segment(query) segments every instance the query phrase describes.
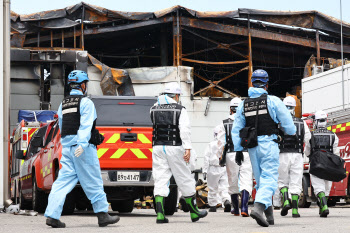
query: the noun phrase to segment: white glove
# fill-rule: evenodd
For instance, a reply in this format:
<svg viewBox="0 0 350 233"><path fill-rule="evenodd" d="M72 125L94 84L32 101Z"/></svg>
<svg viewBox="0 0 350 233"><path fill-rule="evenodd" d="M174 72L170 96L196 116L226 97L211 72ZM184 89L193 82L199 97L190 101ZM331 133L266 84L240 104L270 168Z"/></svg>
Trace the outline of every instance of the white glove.
<svg viewBox="0 0 350 233"><path fill-rule="evenodd" d="M75 150L74 154L77 158L78 157L84 152L84 149L79 145L77 149Z"/></svg>

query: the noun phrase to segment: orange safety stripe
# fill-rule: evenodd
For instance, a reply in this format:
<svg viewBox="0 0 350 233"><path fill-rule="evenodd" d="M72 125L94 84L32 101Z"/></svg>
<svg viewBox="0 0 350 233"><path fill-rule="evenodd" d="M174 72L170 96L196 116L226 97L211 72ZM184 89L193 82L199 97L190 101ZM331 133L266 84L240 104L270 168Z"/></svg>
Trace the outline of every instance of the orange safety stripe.
<svg viewBox="0 0 350 233"><path fill-rule="evenodd" d="M106 160L108 156L111 159L120 159L124 154L130 150L138 159L148 159L148 158L142 150L137 148L130 148L132 149L126 148L120 148L116 150L112 149L104 148L100 148L97 150L98 158L100 158L105 155L106 159L105 157ZM153 150L151 149L147 149L152 152Z"/></svg>
<svg viewBox="0 0 350 233"><path fill-rule="evenodd" d="M119 133L111 134L107 134L103 133L103 134L105 137L104 143L108 144L112 144L117 143L120 139L120 135ZM137 134L137 138L138 138L137 142L135 142L136 144L138 142L144 144L150 144L152 143L150 138L149 138L144 134L140 133L142 134ZM134 143L134 142L124 142L127 143Z"/></svg>

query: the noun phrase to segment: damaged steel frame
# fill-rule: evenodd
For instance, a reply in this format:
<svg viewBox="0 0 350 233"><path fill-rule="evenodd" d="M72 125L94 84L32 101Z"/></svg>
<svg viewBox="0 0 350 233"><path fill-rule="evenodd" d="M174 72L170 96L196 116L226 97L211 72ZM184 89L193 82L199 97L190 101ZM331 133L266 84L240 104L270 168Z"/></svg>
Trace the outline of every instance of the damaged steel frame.
<svg viewBox="0 0 350 233"><path fill-rule="evenodd" d="M212 39L206 37L192 30L188 27L184 27L179 23L181 22L178 13L177 15L176 26L174 22L173 30L174 59L174 65L181 65L183 61L193 63L205 64L218 65L233 65L237 64L248 63L248 66L245 67L217 81L212 81L203 77L197 73L193 74L198 78L210 84L208 86L201 89L194 93L194 96L199 94L211 88L216 88L220 90L229 94L234 97L239 96L234 93L219 85L219 83L236 75L242 71L248 70L248 85L251 86L250 79L252 68L251 46L250 33L248 33L248 51L248 56L230 47L234 44L240 44L243 42L238 42L230 44L224 44ZM246 60L232 61L221 61L217 62L211 61L203 61L186 58L184 57L187 56L197 54L209 51L216 49L224 49L233 54L244 58ZM198 38L198 37L209 42L216 45L216 47L212 47L210 48L192 52L182 55L182 32L183 30L189 33Z"/></svg>

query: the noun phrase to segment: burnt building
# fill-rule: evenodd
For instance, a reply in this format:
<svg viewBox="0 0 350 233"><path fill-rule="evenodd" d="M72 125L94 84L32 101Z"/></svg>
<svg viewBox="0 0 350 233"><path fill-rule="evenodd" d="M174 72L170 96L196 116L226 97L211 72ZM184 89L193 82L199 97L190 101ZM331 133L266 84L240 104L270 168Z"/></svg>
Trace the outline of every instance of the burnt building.
<svg viewBox="0 0 350 233"><path fill-rule="evenodd" d="M51 53L66 51L87 51L90 58L107 67L115 67L115 73L128 68L170 66L193 66L194 87L193 96L247 96L252 70L260 68L266 70L270 76L269 92L280 97L285 96L287 92L295 94L300 88L302 78L310 75L315 66L330 69L338 63L328 58L340 59L341 55L340 21L317 11L292 12L288 11L267 11L248 9L243 9L221 12L200 12L180 6L176 6L155 12L125 12L107 9L82 2L65 8L26 15L11 14L11 46L17 48L28 49L31 55L28 59L34 59L32 54ZM344 59L350 55L350 24L343 23L344 47ZM52 67L47 61L41 64L41 79L44 79L44 67L49 74ZM61 74L63 78L75 65L65 65Z"/></svg>

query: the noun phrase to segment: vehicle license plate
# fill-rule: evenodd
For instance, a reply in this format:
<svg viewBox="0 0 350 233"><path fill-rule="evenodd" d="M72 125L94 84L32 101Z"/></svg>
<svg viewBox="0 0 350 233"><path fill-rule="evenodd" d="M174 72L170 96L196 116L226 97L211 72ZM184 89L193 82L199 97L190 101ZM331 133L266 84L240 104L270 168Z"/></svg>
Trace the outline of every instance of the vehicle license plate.
<svg viewBox="0 0 350 233"><path fill-rule="evenodd" d="M117 181L122 181L120 182L127 181L133 181L135 182L140 181L140 173L138 172L119 172L118 170L117 175Z"/></svg>

